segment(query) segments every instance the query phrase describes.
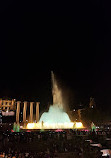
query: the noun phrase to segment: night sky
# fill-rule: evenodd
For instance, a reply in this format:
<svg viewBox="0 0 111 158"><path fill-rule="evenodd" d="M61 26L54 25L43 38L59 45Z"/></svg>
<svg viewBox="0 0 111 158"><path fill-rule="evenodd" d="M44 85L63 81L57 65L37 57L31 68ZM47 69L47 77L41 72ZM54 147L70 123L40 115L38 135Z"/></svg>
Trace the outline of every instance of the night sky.
<svg viewBox="0 0 111 158"><path fill-rule="evenodd" d="M67 98L70 109L72 109L81 103L85 106L88 106L90 96L94 97L97 107L104 109L108 108L109 111L111 104L111 11L109 2L104 0L92 0L85 1L81 0L72 2L66 1L61 2L55 1L16 1L9 0L1 2L0 7L0 77L0 97L16 98L17 100L40 101L41 103L41 109L45 109L48 104L52 102L51 89L51 70L53 70L63 91L65 98Z"/></svg>

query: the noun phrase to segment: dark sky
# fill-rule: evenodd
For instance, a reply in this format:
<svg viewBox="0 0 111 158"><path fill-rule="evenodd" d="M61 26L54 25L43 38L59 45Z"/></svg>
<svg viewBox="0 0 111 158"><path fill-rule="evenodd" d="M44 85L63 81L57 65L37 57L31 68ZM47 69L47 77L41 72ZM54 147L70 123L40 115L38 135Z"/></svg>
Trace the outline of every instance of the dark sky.
<svg viewBox="0 0 111 158"><path fill-rule="evenodd" d="M92 0L85 1L81 0L72 2L66 1L61 2L55 1L15 1L9 0L1 2L0 7L0 77L0 97L6 97L15 98L18 100L40 101L43 109L47 106L48 102L51 102L51 86L50 71L53 70L57 77L61 86L66 94L71 108L81 103L87 106L89 102L90 95L94 97L98 107L105 109L107 107L109 110L111 103L111 32L111 11L109 2L104 0Z"/></svg>

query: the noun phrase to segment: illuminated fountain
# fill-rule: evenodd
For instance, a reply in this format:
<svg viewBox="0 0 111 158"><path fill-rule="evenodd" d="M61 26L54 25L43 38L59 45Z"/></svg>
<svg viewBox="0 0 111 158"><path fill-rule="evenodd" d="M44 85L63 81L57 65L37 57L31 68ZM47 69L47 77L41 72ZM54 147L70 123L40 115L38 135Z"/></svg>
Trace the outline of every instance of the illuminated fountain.
<svg viewBox="0 0 111 158"><path fill-rule="evenodd" d="M69 118L69 117L65 111L64 113L63 103L61 90L58 88L56 80L55 80L53 72L52 73L52 91L53 101L53 105L49 107L49 111L48 112L44 112L41 117L40 120L41 123L43 121L45 123L52 124L54 123L56 124L63 123L61 124L65 123L69 123L71 122Z"/></svg>
<svg viewBox="0 0 111 158"><path fill-rule="evenodd" d="M79 128L83 128L83 126L81 122L71 122L71 121L68 115L64 110L63 102L62 93L57 84L57 80L56 82L53 72L51 72L52 82L52 89L53 103L54 104L49 107L49 111L48 112L44 112L41 117L38 123L28 123L27 125L27 129L68 129Z"/></svg>

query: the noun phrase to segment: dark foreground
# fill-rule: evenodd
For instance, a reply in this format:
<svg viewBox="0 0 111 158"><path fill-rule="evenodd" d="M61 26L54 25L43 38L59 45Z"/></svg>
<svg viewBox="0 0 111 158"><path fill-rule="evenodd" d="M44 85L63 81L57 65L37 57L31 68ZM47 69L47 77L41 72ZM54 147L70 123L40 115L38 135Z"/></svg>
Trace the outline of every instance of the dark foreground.
<svg viewBox="0 0 111 158"><path fill-rule="evenodd" d="M100 150L105 149L111 149L111 139L107 140L106 138L110 138L111 136L111 131L103 132L102 131L97 133L93 132L75 131L69 130L71 131L65 131L59 132L51 131L37 132L39 131L33 132L25 132L15 133L7 131L8 132L2 132L1 130L0 137L0 147L1 157L16 158L23 158L27 157L34 158L64 158L101 158L102 156L102 152L100 152ZM98 144L96 143L102 144L98 147L92 146L90 145L95 143Z"/></svg>

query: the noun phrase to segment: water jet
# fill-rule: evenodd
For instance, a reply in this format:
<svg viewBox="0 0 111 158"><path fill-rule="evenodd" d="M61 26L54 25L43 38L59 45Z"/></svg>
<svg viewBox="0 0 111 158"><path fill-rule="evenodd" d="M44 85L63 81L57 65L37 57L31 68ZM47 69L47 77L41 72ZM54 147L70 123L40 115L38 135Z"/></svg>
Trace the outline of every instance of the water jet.
<svg viewBox="0 0 111 158"><path fill-rule="evenodd" d="M35 123L28 123L26 127L28 129L70 129L79 128L83 128L83 124L80 122L71 122L71 121L67 113L65 112L64 107L62 93L61 89L58 87L57 80L56 80L53 72L51 72L52 86L52 91L53 103L54 104L50 105L48 112L44 112L41 116L39 122Z"/></svg>

